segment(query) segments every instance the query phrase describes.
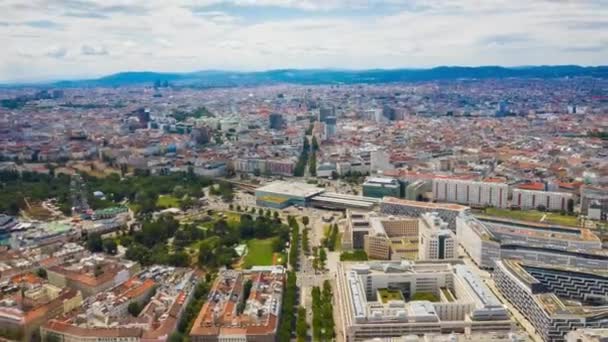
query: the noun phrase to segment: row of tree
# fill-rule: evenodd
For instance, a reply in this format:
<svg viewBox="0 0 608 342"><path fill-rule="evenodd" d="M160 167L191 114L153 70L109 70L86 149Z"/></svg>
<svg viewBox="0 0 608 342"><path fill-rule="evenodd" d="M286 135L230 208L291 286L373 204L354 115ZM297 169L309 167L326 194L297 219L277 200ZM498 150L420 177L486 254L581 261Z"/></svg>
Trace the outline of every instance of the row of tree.
<svg viewBox="0 0 608 342"><path fill-rule="evenodd" d="M277 334L279 342L290 342L292 333L296 320L295 318L296 314L295 310L297 302L297 296L296 273L292 271L287 273L287 280L284 293L283 294L283 298L281 318L279 329Z"/></svg>
<svg viewBox="0 0 608 342"><path fill-rule="evenodd" d="M339 234L339 229L337 224L334 224L329 226L329 230L327 236L323 241L323 245L329 249L329 251L334 251L337 244L337 242Z"/></svg>
<svg viewBox="0 0 608 342"><path fill-rule="evenodd" d="M303 148L300 155L297 163L294 169L294 176L298 177L302 177L305 173L305 169L308 163L309 154L310 150L310 145L307 137L305 135L303 142Z"/></svg>
<svg viewBox="0 0 608 342"><path fill-rule="evenodd" d="M335 336L335 323L333 317L333 296L331 286L328 280L324 280L322 291L319 287L313 287L312 292L312 298L313 320L312 324L313 330L313 341L332 341Z"/></svg>
<svg viewBox="0 0 608 342"><path fill-rule="evenodd" d="M289 261L290 265L294 271L297 270L299 251L300 236L299 229L299 225L296 219L292 216L288 216L288 224L290 228L291 232L291 238L289 256Z"/></svg>

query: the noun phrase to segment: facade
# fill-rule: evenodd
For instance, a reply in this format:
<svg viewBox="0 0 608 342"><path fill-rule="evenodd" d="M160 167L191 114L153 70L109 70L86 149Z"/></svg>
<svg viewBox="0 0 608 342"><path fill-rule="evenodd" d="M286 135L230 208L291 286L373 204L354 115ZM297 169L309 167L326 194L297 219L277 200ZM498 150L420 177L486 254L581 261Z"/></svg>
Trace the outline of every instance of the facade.
<svg viewBox="0 0 608 342"><path fill-rule="evenodd" d="M272 129L279 130L283 128L283 116L277 113L273 113L269 115L269 125L270 129Z"/></svg>
<svg viewBox="0 0 608 342"><path fill-rule="evenodd" d="M282 160L270 159L246 158L240 158L233 161L235 172L250 173L254 173L258 172L261 174L277 175L292 176L295 168L296 161L289 159Z"/></svg>
<svg viewBox="0 0 608 342"><path fill-rule="evenodd" d="M483 283L467 266L427 262L384 262L344 263L338 264L337 285L337 304L342 316L342 329L347 341L361 341L373 338L390 338L413 334L416 335L466 332L502 331L509 332L513 326L506 310Z"/></svg>
<svg viewBox="0 0 608 342"><path fill-rule="evenodd" d="M598 219L607 220L608 218L608 188L595 187L589 186L582 186L581 189L581 213L585 215L589 215L589 210L592 206L594 204L599 215L595 214Z"/></svg>
<svg viewBox="0 0 608 342"><path fill-rule="evenodd" d="M363 192L363 196L369 197L382 198L386 196L393 197L401 197L401 185L398 180L390 178L368 177L362 186Z"/></svg>
<svg viewBox="0 0 608 342"><path fill-rule="evenodd" d="M269 267L259 267L240 272L232 270L226 270L221 272L210 291L209 300L204 304L196 319L190 332L190 340L194 342L205 342L209 341L218 342L246 341L269 342L275 341L280 315L285 278L284 269L280 266L271 266Z"/></svg>
<svg viewBox="0 0 608 342"><path fill-rule="evenodd" d="M566 333L581 328L608 328L608 308L604 305L608 294L608 274L605 269L601 270L586 270L563 266L548 265L540 263L531 263L505 259L496 262L493 278L498 289L532 325L544 341L557 342L566 341Z"/></svg>
<svg viewBox="0 0 608 342"><path fill-rule="evenodd" d="M47 268L47 273L48 279L51 284L60 288L69 287L80 291L85 298L113 287L125 281L139 270L139 266L136 262L117 260L104 257L100 255L94 255L72 262Z"/></svg>
<svg viewBox="0 0 608 342"><path fill-rule="evenodd" d="M448 229L447 224L435 213L425 213L420 216L419 233L419 247L418 260L435 260L452 259L457 258L457 254L456 249L458 245L456 235L452 230Z"/></svg>
<svg viewBox="0 0 608 342"><path fill-rule="evenodd" d="M460 244L471 258L481 269L494 269L494 262L499 259L514 259L532 262L541 262L549 264L594 269L608 268L608 253L601 249L601 242L597 236L587 229L566 229L547 226L527 225L522 223L492 222L477 219L469 215L465 215L457 217L457 236Z"/></svg>
<svg viewBox="0 0 608 342"><path fill-rule="evenodd" d="M424 213L433 212L437 213L438 216L448 224L448 228L454 231L456 230L456 218L459 214L468 212L469 208L468 207L456 204L431 203L407 200L390 197L385 197L380 204L380 212L384 214L405 216L418 217Z"/></svg>
<svg viewBox="0 0 608 342"><path fill-rule="evenodd" d="M441 178L435 178L433 181L433 198L435 201L457 203L475 207L484 207L488 206L500 208L508 208L508 199L509 189L507 183L473 181L468 180Z"/></svg>
<svg viewBox="0 0 608 342"><path fill-rule="evenodd" d="M313 196L323 193L324 189L311 184L280 181L277 181L256 189L255 193L256 203L259 206L280 209L293 205L300 206L307 206Z"/></svg>
<svg viewBox="0 0 608 342"><path fill-rule="evenodd" d="M405 199L413 201L419 201L424 197L426 193L432 191L432 182L425 180L415 180L410 183L406 186L405 195Z"/></svg>
<svg viewBox="0 0 608 342"><path fill-rule="evenodd" d="M493 269L495 260L500 259L500 242L483 223L471 215L461 215L456 218L456 234L459 242L469 256L477 266L483 269Z"/></svg>
<svg viewBox="0 0 608 342"><path fill-rule="evenodd" d="M525 210L535 209L541 206L545 207L548 211L567 211L568 207L568 201L574 201L572 193L558 192L540 191L520 189L514 189L512 196L512 205Z"/></svg>
<svg viewBox="0 0 608 342"><path fill-rule="evenodd" d="M383 150L370 151L370 172L373 173L386 170L389 170L393 168L390 162L390 154Z"/></svg>
<svg viewBox="0 0 608 342"><path fill-rule="evenodd" d="M41 324L54 317L71 311L81 306L83 298L80 292L70 288L65 288L61 289L47 283L45 284L36 284L27 289L24 288L23 296L15 294L10 296L6 295L0 303L0 329L21 332L24 339L29 339L32 333L39 328Z"/></svg>
<svg viewBox="0 0 608 342"><path fill-rule="evenodd" d="M343 235L342 248L346 250L353 249L364 249L369 258L383 260L416 259L418 248L418 232L419 220L416 218L385 216L379 216L375 213L347 210L347 225Z"/></svg>

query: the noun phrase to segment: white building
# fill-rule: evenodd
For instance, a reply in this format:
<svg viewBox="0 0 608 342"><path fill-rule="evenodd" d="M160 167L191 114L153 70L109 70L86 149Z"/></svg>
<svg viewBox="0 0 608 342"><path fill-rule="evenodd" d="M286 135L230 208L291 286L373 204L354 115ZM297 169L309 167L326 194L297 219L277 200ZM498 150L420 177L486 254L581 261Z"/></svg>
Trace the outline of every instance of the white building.
<svg viewBox="0 0 608 342"><path fill-rule="evenodd" d="M382 171L389 170L393 168L390 162L390 154L383 150L370 151L370 173L376 173Z"/></svg>
<svg viewBox="0 0 608 342"><path fill-rule="evenodd" d="M568 201L573 199L572 193L540 191L520 189L513 189L512 205L526 210L531 209L535 209L540 206L544 206L547 210L554 211L566 211L568 208Z"/></svg>
<svg viewBox="0 0 608 342"><path fill-rule="evenodd" d="M435 178L433 181L433 199L440 202L447 202L463 204L475 207L481 207L490 206L500 208L504 208L508 207L508 197L509 191L507 183L493 182L485 182L466 180L443 178Z"/></svg>
<svg viewBox="0 0 608 342"><path fill-rule="evenodd" d="M419 231L419 260L430 260L453 259L457 257L456 249L457 243L456 236L453 231L448 228L448 224L441 219L436 212L422 214L420 218Z"/></svg>
<svg viewBox="0 0 608 342"><path fill-rule="evenodd" d="M383 338L398 337L410 334L421 335L431 333L441 334L458 333L510 331L513 327L507 311L481 280L466 265L452 265L447 263L402 261L392 262L338 263L337 279L337 303L341 316L342 328L346 341L359 341L371 338Z"/></svg>
<svg viewBox="0 0 608 342"><path fill-rule="evenodd" d="M485 269L489 269L494 267L494 261L500 258L500 243L483 223L475 218L471 215L461 215L456 218L456 234L459 242L469 256L478 267Z"/></svg>

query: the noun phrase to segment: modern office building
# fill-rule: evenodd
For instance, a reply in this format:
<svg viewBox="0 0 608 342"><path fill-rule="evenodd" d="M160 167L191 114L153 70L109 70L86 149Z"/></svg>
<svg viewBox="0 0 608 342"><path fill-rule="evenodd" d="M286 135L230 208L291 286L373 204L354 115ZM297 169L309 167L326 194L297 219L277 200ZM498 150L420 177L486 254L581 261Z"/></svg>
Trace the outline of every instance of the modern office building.
<svg viewBox="0 0 608 342"><path fill-rule="evenodd" d="M469 256L477 266L483 269L493 269L495 260L500 259L500 242L483 223L471 215L459 215L456 219L456 234L459 242Z"/></svg>
<svg viewBox="0 0 608 342"><path fill-rule="evenodd" d="M608 188L595 187L586 185L581 187L581 213L585 215L590 215L589 210L591 209L594 213L594 218L604 220L608 220Z"/></svg>
<svg viewBox="0 0 608 342"><path fill-rule="evenodd" d="M280 130L283 128L284 122L283 117L281 114L275 113L271 113L269 116L269 125L270 129Z"/></svg>
<svg viewBox="0 0 608 342"><path fill-rule="evenodd" d="M477 332L475 333L455 333L445 334L431 333L422 335L412 334L399 337L387 338L372 338L364 340L364 342L529 342L529 339L525 333L509 332Z"/></svg>
<svg viewBox="0 0 608 342"><path fill-rule="evenodd" d="M535 209L541 206L550 211L568 211L568 201L574 201L572 193L529 190L521 189L514 189L512 195L512 206L526 210Z"/></svg>
<svg viewBox="0 0 608 342"><path fill-rule="evenodd" d="M382 198L386 196L395 197L399 198L403 196L401 196L401 185L399 181L395 179L390 178L376 177L367 177L365 181L362 186L363 196L369 197Z"/></svg>
<svg viewBox="0 0 608 342"><path fill-rule="evenodd" d="M398 260L403 259L416 260L418 249L418 230L419 220L415 218L387 216L378 215L372 212L366 212L347 210L347 224L344 232L342 236L342 248L346 250L357 249L364 249L369 258L384 260Z"/></svg>
<svg viewBox="0 0 608 342"><path fill-rule="evenodd" d="M331 116L333 117L327 117L324 122L325 124L325 132L324 130L325 135L325 139L329 139L336 135L337 129L337 120L335 116Z"/></svg>
<svg viewBox="0 0 608 342"><path fill-rule="evenodd" d="M533 262L543 262L549 264L593 269L598 268L608 268L608 253L601 249L601 241L589 229L567 229L545 226L496 222L489 222L477 219L470 215L463 215L456 219L458 241L477 266L484 269L494 269L494 261L504 258Z"/></svg>
<svg viewBox="0 0 608 342"><path fill-rule="evenodd" d="M433 200L440 202L446 202L463 204L473 207L484 207L488 206L500 208L504 208L508 207L508 199L509 189L507 183L493 182L484 182L458 179L444 178L435 178L433 181Z"/></svg>
<svg viewBox="0 0 608 342"><path fill-rule="evenodd" d="M331 117L335 117L336 116L335 107L332 105L325 105L327 106L322 106L319 110L319 116L318 118L320 122L326 122L327 119Z"/></svg>
<svg viewBox="0 0 608 342"><path fill-rule="evenodd" d="M382 114L385 119L389 121L393 121L397 119L396 109L388 105L384 105L382 110Z"/></svg>
<svg viewBox="0 0 608 342"><path fill-rule="evenodd" d="M320 188L314 185L303 183L280 181L275 181L259 188L255 190L256 203L258 206L282 209L291 205L302 206L306 206L310 201L313 196L320 194L324 192L324 188Z"/></svg>
<svg viewBox="0 0 608 342"><path fill-rule="evenodd" d="M380 204L380 212L384 214L414 217L419 217L421 214L431 212L436 212L440 218L447 222L450 229L454 231L456 230L456 217L462 213L470 212L470 208L468 207L456 204L440 203L433 203L414 201L389 197L384 197Z"/></svg>
<svg viewBox="0 0 608 342"><path fill-rule="evenodd" d="M472 333L486 331L511 331L513 326L506 309L494 296L485 285L467 266L433 262L391 262L339 263L337 277L337 300L338 310L341 314L342 330L347 341L360 341L372 338L385 338L398 337L411 334L420 335L432 333Z"/></svg>
<svg viewBox="0 0 608 342"><path fill-rule="evenodd" d="M437 213L432 212L430 213L425 213L420 216L419 233L419 241L418 260L435 260L452 259L457 258L457 253L456 249L458 245L456 235L453 231L448 228L447 223L440 218Z"/></svg>
<svg viewBox="0 0 608 342"><path fill-rule="evenodd" d="M405 199L413 201L420 201L424 198L426 193L432 192L432 181L426 180L416 180L407 184L405 192Z"/></svg>
<svg viewBox="0 0 608 342"><path fill-rule="evenodd" d="M190 341L195 342L222 342L243 341L276 342L276 334L279 323L285 279L284 269L280 266L270 266L268 267L255 267L250 270L241 271L227 270L221 272L211 288L208 301L204 304L195 320L190 333Z"/></svg>
<svg viewBox="0 0 608 342"><path fill-rule="evenodd" d="M571 331L582 328L608 328L608 308L607 304L608 290L608 273L606 269L598 270L581 269L569 267L526 262L505 259L497 261L493 276L497 288L502 294L532 325L545 342L559 342L566 341L566 334Z"/></svg>
<svg viewBox="0 0 608 342"><path fill-rule="evenodd" d="M531 245L542 245L555 248L562 249L593 250L602 248L602 243L598 236L590 230L586 228L569 228L533 223L529 223L514 221L508 221L497 219L493 219L489 220L484 218L483 220L492 233L503 243L509 243Z"/></svg>
<svg viewBox="0 0 608 342"><path fill-rule="evenodd" d="M355 195L344 194L329 192L324 192L312 197L309 203L311 207L333 210L344 210L348 209L371 210L379 204L380 199L371 197L367 197Z"/></svg>

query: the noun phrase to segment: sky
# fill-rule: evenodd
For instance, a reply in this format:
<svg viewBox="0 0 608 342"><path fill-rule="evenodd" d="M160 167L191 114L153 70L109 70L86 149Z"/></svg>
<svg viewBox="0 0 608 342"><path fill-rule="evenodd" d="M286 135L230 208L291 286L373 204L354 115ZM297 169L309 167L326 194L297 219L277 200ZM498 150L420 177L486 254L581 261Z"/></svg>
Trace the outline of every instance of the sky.
<svg viewBox="0 0 608 342"><path fill-rule="evenodd" d="M291 68L330 68L353 69L382 68L423 68L444 65L499 65L508 66L569 64L608 65L608 0L128 0L0 0L0 63L0 82L87 78L125 71L162 71L181 72L214 69L246 71Z"/></svg>

